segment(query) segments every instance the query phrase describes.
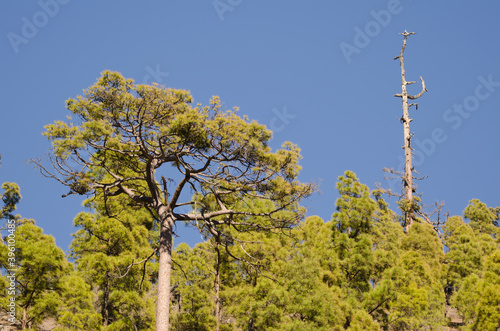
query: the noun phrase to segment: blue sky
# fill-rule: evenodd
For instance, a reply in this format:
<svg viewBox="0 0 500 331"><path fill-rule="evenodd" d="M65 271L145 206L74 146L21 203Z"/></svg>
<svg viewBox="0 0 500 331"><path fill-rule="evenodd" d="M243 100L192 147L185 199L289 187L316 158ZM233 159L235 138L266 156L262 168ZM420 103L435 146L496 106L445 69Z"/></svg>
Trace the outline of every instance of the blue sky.
<svg viewBox="0 0 500 331"><path fill-rule="evenodd" d="M26 160L45 155L51 146L42 135L43 126L66 117L65 100L76 96L95 82L104 69L114 70L141 83L157 82L166 86L191 90L196 102L207 103L212 95L219 95L227 107L239 106L241 112L275 130L272 147L279 147L284 140L300 145L303 155L301 181L319 181L321 192L304 201L309 213L330 220L337 195L335 183L345 170L353 170L363 183L374 189L376 183L399 190L399 182L384 180L383 167L400 167L402 152L401 100L392 96L401 90L399 63L392 59L400 53L403 30L418 32L409 38L405 54L407 80L416 80L422 75L429 91L419 101L419 109L412 111L416 169L428 179L417 184L425 203L445 201L445 211L460 215L470 199L477 198L491 206L500 206L498 160L500 110L500 41L500 2L491 0L478 2L410 1L272 1L252 0L158 1L106 1L43 0L39 1L1 1L0 6L0 88L2 99L0 146L1 155L0 182L11 181L20 184L23 197L18 210L23 217L32 218L66 250L72 239L74 217L81 209L82 197L61 198L67 188L43 176L26 164ZM201 239L199 235L179 225L176 244L183 241L192 245ZM419 86L412 86L411 93L419 93Z"/></svg>

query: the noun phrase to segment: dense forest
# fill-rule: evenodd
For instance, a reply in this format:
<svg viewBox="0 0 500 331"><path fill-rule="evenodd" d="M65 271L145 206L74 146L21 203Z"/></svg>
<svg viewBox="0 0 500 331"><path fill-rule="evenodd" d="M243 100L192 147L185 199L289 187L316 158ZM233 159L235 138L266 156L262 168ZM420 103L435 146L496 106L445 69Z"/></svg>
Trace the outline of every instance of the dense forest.
<svg viewBox="0 0 500 331"><path fill-rule="evenodd" d="M390 208L383 187L371 190L350 170L337 178L338 199L331 204L331 220L307 215L301 201L317 191L317 184L299 182L300 148L288 142L275 152L267 145L272 135L266 127L237 114L237 109L226 110L215 96L208 106L194 105L188 91L167 89L157 85L139 85L115 72L104 72L100 79L81 96L68 100L67 107L77 119L47 125L45 135L53 144L50 159L32 161L44 175L58 181L72 193L86 196L87 211L76 215L74 239L67 255L36 223L14 213L22 195L16 183L3 183L1 214L3 242L0 246L1 286L0 308L15 328L38 330L162 330L188 330L447 330L499 330L500 323L500 207L489 206L476 199L470 201L461 215L427 216L417 195L410 202L401 197L396 211ZM198 229L205 240L194 247L181 243L176 246L176 227L184 224ZM408 204L412 213L412 223L408 222Z"/></svg>

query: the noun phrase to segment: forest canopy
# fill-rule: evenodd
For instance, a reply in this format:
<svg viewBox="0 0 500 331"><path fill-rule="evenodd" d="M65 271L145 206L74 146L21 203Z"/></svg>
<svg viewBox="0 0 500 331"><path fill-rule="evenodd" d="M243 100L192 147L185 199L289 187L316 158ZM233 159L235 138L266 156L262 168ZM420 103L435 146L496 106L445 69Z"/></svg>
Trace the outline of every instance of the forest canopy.
<svg viewBox="0 0 500 331"><path fill-rule="evenodd" d="M76 214L73 222L76 229L69 252L64 253L34 221L14 214L21 197L19 186L14 183L2 184L0 217L4 220L0 253L1 311L19 328L36 330L49 323L54 330L429 330L453 327L469 330L497 330L500 326L500 207L491 207L476 199L471 200L461 215L446 215L435 222L416 213L408 220L408 212L400 202L398 211L391 209L381 188L372 190L360 181L354 172L347 170L337 180L338 199L331 203L332 218L324 220L317 216L307 216L301 201L317 191L317 184L299 182L301 156L299 147L287 141L274 152L268 145L272 133L265 126L238 114L238 109L226 110L217 96L206 105L196 104L188 91L135 83L116 72L105 71L96 83L79 96L68 100L67 107L74 117L47 125L45 135L53 144L48 160L33 160L44 175L58 181L67 188L66 195L83 195L86 211ZM191 248L183 242L174 247L175 226L179 222L200 231L204 241Z"/></svg>

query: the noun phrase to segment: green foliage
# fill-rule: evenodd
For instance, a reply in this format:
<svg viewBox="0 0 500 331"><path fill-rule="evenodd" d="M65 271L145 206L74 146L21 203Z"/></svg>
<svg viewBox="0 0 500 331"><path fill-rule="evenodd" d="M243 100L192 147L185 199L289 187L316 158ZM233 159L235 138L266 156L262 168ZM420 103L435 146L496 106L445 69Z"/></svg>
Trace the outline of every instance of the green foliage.
<svg viewBox="0 0 500 331"><path fill-rule="evenodd" d="M442 243L430 225L415 223L410 229L409 233L405 235L394 212L390 211L386 202L382 199L380 191L373 191L371 198L368 188L359 182L354 173L347 171L339 180L337 187L341 196L336 203L337 212L333 214L333 237L334 249L339 260L339 269L344 277L339 279L338 287L343 288L345 300L353 307L364 307L364 311L356 314L366 314L377 320L380 326L389 329L405 330L437 327L444 322L444 313L445 299L442 287L442 265L444 255Z"/></svg>
<svg viewBox="0 0 500 331"><path fill-rule="evenodd" d="M13 220L20 217L11 213L16 210L16 206L21 199L20 190L19 186L16 183L4 182L1 187L4 191L4 193L0 194L0 198L1 198L4 205L0 209L0 219L4 219Z"/></svg>
<svg viewBox="0 0 500 331"><path fill-rule="evenodd" d="M346 172L339 180L338 188L340 195L331 222L326 223L317 216L309 217L297 227L290 226L280 235L267 231L270 220L254 218L253 214L266 213L273 209L272 202L254 199L224 201L250 213L231 216L232 227L224 227L225 215L217 216L214 223L199 220L192 223L200 229L208 240L192 248L182 243L173 251L172 298L170 326L172 330L301 330L396 330L439 329L447 324L444 313L446 302L457 308L464 321L463 330L496 330L500 325L500 252L497 241L497 208L489 208L478 200L473 200L463 213L471 222L466 224L460 216L450 217L443 227L442 242L431 225L416 221L406 234L378 190L369 193L368 187L360 183L353 172ZM35 326L48 316L56 317L59 330L152 330L154 321L154 299L157 268L155 255L157 226L154 216L120 196L113 199L98 196L85 202L92 212L81 213L75 218L76 232L70 251L78 270L73 271L50 237L43 234L33 221L19 219L16 235L22 244L19 253L26 262L18 280L39 285L28 289L34 294L29 305L19 299L19 311L26 310L25 326ZM195 210L216 209L218 203L214 196L194 195ZM293 211L285 209L275 214L276 219L289 219L304 209L295 206ZM6 268L8 253L3 244L0 256ZM19 298L30 297L29 292L20 293ZM0 283L6 288L6 279L2 276ZM53 261L46 256L60 257Z"/></svg>
<svg viewBox="0 0 500 331"><path fill-rule="evenodd" d="M340 289L333 284L339 276L336 267L336 258L331 249L331 225L325 223L317 217L311 217L299 228L293 230L289 236L252 236L253 244L247 243L243 255L251 256L254 263L259 262L254 268L241 269L240 283L228 290L227 296L231 299L229 313L238 321L239 328L251 328L257 330L294 330L301 329L320 330L343 329L342 325L346 322L347 305L342 302Z"/></svg>
<svg viewBox="0 0 500 331"><path fill-rule="evenodd" d="M360 234L369 232L371 229L373 216L377 207L377 203L370 197L370 193L368 187L360 183L354 173L350 171L346 171L344 175L338 178L337 188L341 197L337 199L336 206L337 211L332 217L334 226L337 232L343 233L347 233L349 238L357 238Z"/></svg>
<svg viewBox="0 0 500 331"><path fill-rule="evenodd" d="M353 311L349 321L349 325L346 330L349 331L376 331L380 330L380 326L377 322L373 320L372 316L363 310L358 309Z"/></svg>
<svg viewBox="0 0 500 331"><path fill-rule="evenodd" d="M103 324L109 330L138 329L145 330L153 327L154 315L154 299L148 294L152 287L150 282L156 278L157 266L150 261L143 265L147 257L152 257L154 251L149 241L149 232L146 226L150 226L152 222L151 217L146 211L125 205L125 201L116 200L108 201L101 198L86 201L87 206L91 208L93 212L83 212L77 215L74 221L75 225L80 228L74 235L74 239L71 245L71 256L75 261L79 273L98 295L97 300Z"/></svg>
<svg viewBox="0 0 500 331"><path fill-rule="evenodd" d="M448 247L448 251L445 260L446 277L447 283L454 287L460 288L461 284L465 278L472 274L481 275L482 271L483 261L481 249L480 245L473 230L470 225L465 223L461 217L457 216L453 216L448 219L443 229L444 244Z"/></svg>
<svg viewBox="0 0 500 331"><path fill-rule="evenodd" d="M496 251L486 259L484 272L481 278L475 274L472 274L465 279L461 287L453 297L453 302L463 315L468 330L497 330L500 326L500 251Z"/></svg>
<svg viewBox="0 0 500 331"><path fill-rule="evenodd" d="M360 183L354 173L350 171L346 171L344 176L340 176L337 184L337 188L341 197L336 200L336 208L337 212L332 215L333 231L333 241L334 249L339 259L339 266L344 277L340 281L338 285L342 287L346 286L356 291L349 291L349 294L356 296L359 301L363 293L369 291L371 287L369 281L374 270L374 253L371 233L373 226L373 220L377 207L377 203L370 197L370 193L368 187Z"/></svg>
<svg viewBox="0 0 500 331"><path fill-rule="evenodd" d="M16 292L16 318L22 323L23 327L37 326L45 317L55 317L61 302L59 283L60 278L66 274L71 268L62 250L56 246L54 238L43 233L42 229L36 226L34 220L28 219L17 219L16 224L15 237L15 256L17 268L15 272ZM0 247L0 266L5 270L12 269L12 265L9 260L8 236Z"/></svg>
<svg viewBox="0 0 500 331"><path fill-rule="evenodd" d="M481 288L481 292L479 304L477 308L477 316L472 327L478 330L498 330L500 327L500 251L496 250L486 261L485 266L485 271L483 281Z"/></svg>
<svg viewBox="0 0 500 331"><path fill-rule="evenodd" d="M90 285L86 284L84 280L75 273L60 278L59 287L61 293L60 302L57 315L57 322L60 326L54 331L73 330L101 330L101 316L94 309L95 296L91 289Z"/></svg>
<svg viewBox="0 0 500 331"><path fill-rule="evenodd" d="M442 242L431 225L427 223L416 223L411 227L407 236L402 240L401 249L405 251L414 252L418 253L432 270L437 281L441 281L442 273L442 264L445 256Z"/></svg>
<svg viewBox="0 0 500 331"><path fill-rule="evenodd" d="M464 211L464 216L471 221L467 225L458 217L450 218L447 223L445 234L450 250L447 256L450 262L449 271L450 277L457 285L457 289L451 298L451 303L457 308L464 318L465 330L497 330L500 326L500 284L500 251L498 243L498 208L491 208L477 199L473 199Z"/></svg>
<svg viewBox="0 0 500 331"><path fill-rule="evenodd" d="M372 192L349 170L339 177L337 187L339 194L330 223L314 215L299 223L306 211L297 202L315 190L314 185L298 183L300 149L286 142L279 151L272 152L268 144L271 134L264 126L237 115L237 108L225 112L218 97L213 97L208 106L193 105L189 91L137 84L117 73L107 71L82 96L68 100L67 107L78 119L47 125L45 134L53 143L53 164L72 194L94 194L85 204L92 212L80 213L75 219L76 231L70 252L76 267L74 271L54 242L30 221L13 214L20 197L19 188L14 183L3 183L1 218L14 220L17 224L18 292L18 316L26 327L33 327L49 316L57 318L58 330L153 330L158 271L158 234L165 220L183 221L199 229L206 241L192 248L182 243L172 252L173 266L171 285L170 328L174 330L437 330L446 326L445 309L449 305L457 309L464 321L463 330L498 330L500 326L500 208L492 208L476 199L470 201L462 216L449 217L439 237L432 226L419 219L405 232L379 189ZM402 200L397 205L405 213L419 211L420 199ZM0 261L4 270L9 267L9 250L4 243L0 248ZM195 193L184 202L178 201L186 185ZM164 164L170 164L175 174L165 179L167 172L158 170ZM176 212L176 207L192 206L192 213ZM5 277L0 277L2 290L9 286ZM2 306L8 302L0 298Z"/></svg>
<svg viewBox="0 0 500 331"><path fill-rule="evenodd" d="M470 220L470 225L474 231L479 240L483 254L488 255L497 250L500 246L499 208L494 208L488 207L483 203L476 199L472 199L464 211L464 217Z"/></svg>
<svg viewBox="0 0 500 331"><path fill-rule="evenodd" d="M374 249L374 270L371 276L372 281L377 284L381 278L384 271L394 266L397 262L399 257L402 253L400 249L401 243L405 236L403 229L397 221L397 215L389 209L379 205L374 216L374 225L372 229L371 238ZM378 202L381 203L381 199L379 198Z"/></svg>
<svg viewBox="0 0 500 331"><path fill-rule="evenodd" d="M474 199L469 202L469 204L464 211L464 217L470 220L470 225L476 232L481 233L491 234L494 238L498 238L498 228L500 224L499 221L498 208L490 208L480 201L476 199Z"/></svg>
<svg viewBox="0 0 500 331"><path fill-rule="evenodd" d="M399 330L405 330L422 329L426 327L434 328L443 325L444 319L445 297L439 278L433 277L433 271L422 255L414 251L410 251L401 256L397 266L388 271L389 276L388 278L394 282L396 297L392 300L391 309L391 313L388 318L392 326Z"/></svg>
<svg viewBox="0 0 500 331"><path fill-rule="evenodd" d="M473 325L472 324L472 329L476 330L495 331L500 328L500 285L496 284L492 284L484 287L481 293L481 297L477 311L477 317Z"/></svg>
<svg viewBox="0 0 500 331"><path fill-rule="evenodd" d="M284 143L282 149L272 152L267 143L271 137L271 132L262 125L236 114L237 108L224 112L220 99L214 96L207 107L201 105L191 106L192 98L188 91L161 87L157 85L140 85L116 72L105 71L95 84L86 90L84 95L67 100L67 108L78 117L77 121L57 121L46 126L45 136L52 141L53 148L54 166L64 176L59 179L71 189L70 193L86 194L101 190L109 194L112 188L115 194L126 194L135 201L151 206L151 201L158 198L150 185L157 184L153 172L163 164L171 164L194 187L205 196L222 199L228 209L232 207L226 198L227 193L219 195L214 193L213 188L223 188L230 191L233 200L252 192L285 204L311 193L312 185L299 183L296 179L299 171L300 149L291 143ZM103 173L111 175L103 180ZM38 164L44 171L49 172L46 168ZM193 174L205 174L202 178ZM181 190L186 182L177 187ZM135 174L127 173L131 169Z"/></svg>
<svg viewBox="0 0 500 331"><path fill-rule="evenodd" d="M466 325L471 325L477 317L477 306L480 300L481 296L480 284L481 280L479 276L473 273L461 281L461 285L459 289L453 295L451 299L452 305L458 309L462 316Z"/></svg>
<svg viewBox="0 0 500 331"><path fill-rule="evenodd" d="M397 202L398 205L400 210L404 213L413 213L419 211L421 208L421 200L418 196L414 196L412 201L402 198Z"/></svg>
<svg viewBox="0 0 500 331"><path fill-rule="evenodd" d="M398 330L409 330L426 328L435 328L444 323L445 298L442 282L442 263L444 259L443 247L437 235L429 224L419 223L414 223L409 232L403 239L400 248L401 252L397 265L387 270L381 280L382 292L387 300L390 313L386 316L382 313L387 325Z"/></svg>
<svg viewBox="0 0 500 331"><path fill-rule="evenodd" d="M262 224L250 222L258 218L267 219L269 225L264 228L288 228L298 223L302 212L298 202L315 191L315 184L298 182L300 148L286 141L278 151L272 151L268 144L272 134L265 126L237 115L237 108L225 111L218 97L213 97L208 106L192 105L192 98L188 91L161 87L157 85L140 85L116 72L105 71L95 84L84 91L84 95L67 100L67 107L77 118L76 122L69 118L68 122L58 121L47 126L44 135L53 143L50 158L52 170L34 160L44 174L69 187L69 194L101 195L106 200L116 200L125 196L128 203L145 208L158 221L162 240L159 241L159 283L168 285L170 278L171 241L175 222L189 221L214 235L223 226L245 227L248 231L262 229ZM99 286L110 287L110 280L97 279L99 274L106 279L115 278L113 269L118 267L108 242L95 243L106 246L106 251L94 255L100 261L95 263L82 259L81 264L96 267L95 280ZM168 323L169 285L158 288L157 312L158 324ZM270 203L272 209L253 213L240 204L248 200L262 200ZM102 293L104 325L108 320L108 290ZM276 218L274 214L284 210L297 214L287 220ZM194 199L184 200L186 186L195 192ZM179 209L187 205L194 206L192 214ZM173 171L165 172L163 165L173 165ZM109 238L116 245L118 252L122 248L117 240ZM112 220L96 222L112 224ZM82 223L88 223L82 214ZM108 229L116 229L111 224Z"/></svg>
<svg viewBox="0 0 500 331"><path fill-rule="evenodd" d="M174 303L171 308L172 312L171 326L172 330L213 330L216 324L216 320L214 314L215 309L214 290L214 276L215 272L213 262L215 257L213 250L209 246L209 242L205 242L192 249L185 243L181 243L175 250L173 254L174 268L172 283L175 295Z"/></svg>

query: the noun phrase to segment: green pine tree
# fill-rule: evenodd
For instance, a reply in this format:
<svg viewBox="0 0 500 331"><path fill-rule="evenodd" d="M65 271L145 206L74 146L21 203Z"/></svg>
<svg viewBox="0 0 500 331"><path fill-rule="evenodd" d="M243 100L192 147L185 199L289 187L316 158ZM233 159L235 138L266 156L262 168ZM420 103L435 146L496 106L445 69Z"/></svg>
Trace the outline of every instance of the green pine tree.
<svg viewBox="0 0 500 331"><path fill-rule="evenodd" d="M102 326L108 330L138 329L147 330L154 328L154 301L152 283L156 278L157 267L154 261L157 257L154 249L148 239L153 236L154 228L151 216L147 211L130 206L120 199L107 201L100 197L86 201L85 205L91 208L92 212L82 212L75 218L74 223L76 227L80 228L74 235L74 239L71 245L71 256L74 260L79 273L98 295L98 310L101 314Z"/></svg>
<svg viewBox="0 0 500 331"><path fill-rule="evenodd" d="M19 186L16 183L4 182L1 187L4 191L4 193L0 195L1 200L2 198L3 205L0 209L0 219L13 220L19 217L11 213L17 209L17 205L21 199L20 190Z"/></svg>
<svg viewBox="0 0 500 331"><path fill-rule="evenodd" d="M35 221L30 219L17 219L16 223L15 236L15 251L16 267L14 273L16 286L16 317L21 323L23 329L35 327L44 319L50 317L56 317L61 301L59 283L60 278L69 272L72 266L67 262L64 252L56 246L54 238L50 235L44 234L42 229L35 225ZM4 244L0 246L0 265L3 270L12 270L12 266L9 261L8 237L4 237Z"/></svg>
<svg viewBox="0 0 500 331"><path fill-rule="evenodd" d="M58 327L53 331L76 331L93 330L97 331L102 330L101 315L95 310L94 305L96 299L95 295L91 290L91 286L84 281L84 279L75 272L61 278L58 285L61 295L57 315L57 319Z"/></svg>
<svg viewBox="0 0 500 331"><path fill-rule="evenodd" d="M171 308L172 310L171 329L179 331L186 330L200 331L209 330L215 330L217 322L215 314L214 285L214 281L215 271L213 262L215 258L213 249L208 241L203 243L197 244L192 250L186 243L182 243L173 251L173 261L174 261L172 282L174 295L174 302Z"/></svg>
<svg viewBox="0 0 500 331"><path fill-rule="evenodd" d="M465 278L472 274L481 275L483 267L483 256L480 244L471 226L463 221L462 217L458 216L449 217L443 229L443 234L444 244L448 249L445 258L444 264L446 276L446 281L449 288L455 290L460 288Z"/></svg>
<svg viewBox="0 0 500 331"><path fill-rule="evenodd" d="M476 199L472 199L464 211L464 217L469 220L469 224L461 223L461 218L455 217L450 223L450 228L455 231L449 237L454 240L450 242L449 259L453 261L456 266L455 278L458 285L457 289L451 298L451 302L463 316L465 326L463 330L498 330L500 326L500 275L499 217L499 208L492 208ZM460 249L457 254L457 245Z"/></svg>
<svg viewBox="0 0 500 331"><path fill-rule="evenodd" d="M50 157L52 168L34 161L44 174L57 180L69 188L68 194L103 195L111 200L118 197L126 197L128 202L150 211L158 221L159 234L156 239L159 257L156 320L156 330L167 330L169 323L171 260L175 222L208 222L214 225L236 225L231 222L233 216L244 215L267 219L272 228L282 228L298 222L297 218L275 220L273 213L292 206L315 191L315 184L298 182L300 149L292 143L285 142L280 150L272 151L268 143L272 134L265 126L236 115L237 109L225 110L219 98L213 97L208 106L192 105L193 99L188 91L161 87L156 84L150 85L137 84L116 72L105 71L96 83L85 91L84 95L67 100L67 108L76 116L76 120L60 121L47 125L45 135L53 142ZM240 202L249 198L272 202L274 210L264 213L255 213L239 209ZM193 203L189 189L216 203L214 210L193 208L197 212L187 213L182 208ZM222 215L226 221L219 221Z"/></svg>

